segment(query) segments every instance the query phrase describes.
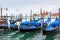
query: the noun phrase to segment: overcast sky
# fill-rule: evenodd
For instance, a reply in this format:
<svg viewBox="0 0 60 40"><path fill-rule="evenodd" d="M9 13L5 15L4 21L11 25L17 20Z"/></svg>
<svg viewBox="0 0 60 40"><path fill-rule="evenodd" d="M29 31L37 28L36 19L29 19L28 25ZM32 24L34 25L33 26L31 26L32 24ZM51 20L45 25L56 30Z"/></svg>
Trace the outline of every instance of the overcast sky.
<svg viewBox="0 0 60 40"><path fill-rule="evenodd" d="M35 13L39 13L39 12L41 8L46 11L57 12L58 12L58 8L60 7L60 0L0 0L0 7L4 8L3 9L3 14L7 13L12 14L16 13L15 14L17 15L20 13L24 14L28 14L29 13L30 15L30 10L32 10L34 14ZM5 8L8 8L8 11L5 11ZM17 13L18 13L18 14L17 14Z"/></svg>

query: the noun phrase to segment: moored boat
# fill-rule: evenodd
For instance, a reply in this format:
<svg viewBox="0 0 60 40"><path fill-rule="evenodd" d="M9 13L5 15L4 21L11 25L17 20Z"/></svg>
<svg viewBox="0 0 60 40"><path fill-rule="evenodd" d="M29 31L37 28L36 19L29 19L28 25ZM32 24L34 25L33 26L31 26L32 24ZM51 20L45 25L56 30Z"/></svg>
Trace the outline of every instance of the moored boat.
<svg viewBox="0 0 60 40"><path fill-rule="evenodd" d="M23 32L28 32L33 31L40 30L40 27L37 27L33 25L23 25L23 23L20 27L20 31Z"/></svg>
<svg viewBox="0 0 60 40"><path fill-rule="evenodd" d="M14 24L15 23L10 23L10 21L8 20L6 20L5 23L4 23L0 25L0 29L12 29L10 30L14 29L12 30L18 30L18 25Z"/></svg>
<svg viewBox="0 0 60 40"><path fill-rule="evenodd" d="M43 29L43 34L45 35L55 33L57 33L57 30L59 26L59 19L56 17L55 21L50 24L49 27Z"/></svg>
<svg viewBox="0 0 60 40"><path fill-rule="evenodd" d="M30 21L22 22L20 26L20 31L23 32L27 32L31 31L40 30L41 28L41 24L40 24L42 20L42 18L41 18L36 21L33 20L29 22Z"/></svg>

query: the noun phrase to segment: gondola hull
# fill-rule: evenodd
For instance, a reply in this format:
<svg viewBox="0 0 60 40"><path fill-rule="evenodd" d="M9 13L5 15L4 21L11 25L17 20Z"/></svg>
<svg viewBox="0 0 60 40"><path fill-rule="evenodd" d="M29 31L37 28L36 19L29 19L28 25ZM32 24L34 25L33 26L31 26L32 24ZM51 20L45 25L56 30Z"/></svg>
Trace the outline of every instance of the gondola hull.
<svg viewBox="0 0 60 40"><path fill-rule="evenodd" d="M6 25L6 28L5 26L1 27L3 26L0 26L0 29L9 29ZM14 30L18 30L18 28L14 28L10 27L10 31L11 29L13 31Z"/></svg>
<svg viewBox="0 0 60 40"><path fill-rule="evenodd" d="M9 28L13 31L15 31L19 29L17 28L11 28L13 27Z"/></svg>
<svg viewBox="0 0 60 40"><path fill-rule="evenodd" d="M53 29L55 30L46 31L48 30L43 30L43 35L46 35L54 33L55 35L57 33L57 29Z"/></svg>
<svg viewBox="0 0 60 40"><path fill-rule="evenodd" d="M20 28L20 31L23 32L30 32L40 30L42 28L30 29L24 29Z"/></svg>
<svg viewBox="0 0 60 40"><path fill-rule="evenodd" d="M8 29L8 27L6 26L0 26L0 29Z"/></svg>

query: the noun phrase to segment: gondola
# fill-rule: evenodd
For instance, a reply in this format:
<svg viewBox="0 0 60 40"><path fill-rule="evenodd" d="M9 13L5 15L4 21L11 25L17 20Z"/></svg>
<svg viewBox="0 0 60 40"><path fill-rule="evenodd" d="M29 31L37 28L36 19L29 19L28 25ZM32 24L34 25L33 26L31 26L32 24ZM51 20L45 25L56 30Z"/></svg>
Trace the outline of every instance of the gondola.
<svg viewBox="0 0 60 40"><path fill-rule="evenodd" d="M0 25L0 29L9 29L14 30L18 30L18 25L14 24L18 21L21 21L23 19L13 20L8 20L8 19L4 21L3 20L0 22L4 22ZM8 27L9 26L11 27Z"/></svg>
<svg viewBox="0 0 60 40"><path fill-rule="evenodd" d="M41 24L40 23L42 22L42 18L40 18L37 20L33 19L33 20L22 22L21 24L27 25L31 24L36 26L40 26Z"/></svg>
<svg viewBox="0 0 60 40"><path fill-rule="evenodd" d="M40 30L40 27L37 27L33 25L21 25L20 27L20 31L23 32L28 32L33 31Z"/></svg>
<svg viewBox="0 0 60 40"><path fill-rule="evenodd" d="M39 30L41 29L40 21L41 23L42 18L38 19L38 21L33 21L35 20L28 22L30 21L21 23L20 27L20 31L23 32L27 32Z"/></svg>
<svg viewBox="0 0 60 40"><path fill-rule="evenodd" d="M7 29L7 27L5 26L7 26L6 22L6 20L0 20L0 29ZM6 24L6 25L5 25L5 24Z"/></svg>
<svg viewBox="0 0 60 40"><path fill-rule="evenodd" d="M56 17L55 21L50 24L49 27L43 29L43 34L45 35L55 33L57 33L57 30L59 26L59 19Z"/></svg>
<svg viewBox="0 0 60 40"><path fill-rule="evenodd" d="M13 24L17 22L18 21L22 21L22 17L21 19L15 20L9 20L10 24Z"/></svg>
<svg viewBox="0 0 60 40"><path fill-rule="evenodd" d="M11 31L12 29L14 30L18 30L18 25L17 25L13 23L8 23L8 19L7 21L6 19L5 24L4 23L0 25L0 29L9 29L8 25L9 26L10 26ZM9 22L10 22L10 21L9 20Z"/></svg>

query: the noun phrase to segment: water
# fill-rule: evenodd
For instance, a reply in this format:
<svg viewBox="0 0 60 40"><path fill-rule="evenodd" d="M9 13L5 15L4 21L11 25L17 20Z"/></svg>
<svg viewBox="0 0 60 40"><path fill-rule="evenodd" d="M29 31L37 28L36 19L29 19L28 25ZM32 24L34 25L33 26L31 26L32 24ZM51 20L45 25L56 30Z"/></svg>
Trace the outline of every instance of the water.
<svg viewBox="0 0 60 40"><path fill-rule="evenodd" d="M5 30L1 30L0 28L0 40L60 40L59 38L55 38L53 37L57 35L52 34L48 35L43 35L40 29L39 31L27 32L23 33L19 31L15 31ZM25 19L24 21L26 21ZM52 21L53 21L53 20L52 19Z"/></svg>
<svg viewBox="0 0 60 40"><path fill-rule="evenodd" d="M37 40L38 38L38 40L42 38L43 36L44 38L47 37L43 35L42 37L41 32L39 29L39 31L31 32L27 32L23 33L19 31L15 31L5 30L6 31L2 30L0 32L0 40Z"/></svg>
<svg viewBox="0 0 60 40"><path fill-rule="evenodd" d="M42 30L31 32L24 32L16 31L4 30L0 30L0 40L59 40L59 38L54 38L55 35L52 34L48 35L43 35L41 31Z"/></svg>

